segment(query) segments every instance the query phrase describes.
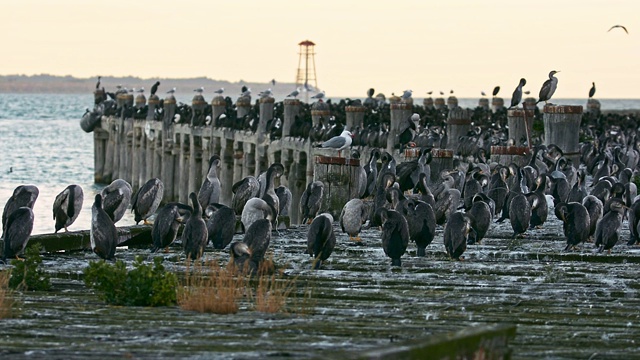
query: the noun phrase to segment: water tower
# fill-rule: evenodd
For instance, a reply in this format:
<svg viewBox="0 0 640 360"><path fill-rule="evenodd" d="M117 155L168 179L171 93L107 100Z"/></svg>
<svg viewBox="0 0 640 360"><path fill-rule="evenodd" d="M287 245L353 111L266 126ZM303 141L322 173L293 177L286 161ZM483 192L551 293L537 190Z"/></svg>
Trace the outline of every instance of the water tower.
<svg viewBox="0 0 640 360"><path fill-rule="evenodd" d="M315 43L309 40L306 40L299 43L299 61L296 79L296 86L306 93L305 96L308 102L308 92L311 91L317 92L318 90L315 66L314 49Z"/></svg>

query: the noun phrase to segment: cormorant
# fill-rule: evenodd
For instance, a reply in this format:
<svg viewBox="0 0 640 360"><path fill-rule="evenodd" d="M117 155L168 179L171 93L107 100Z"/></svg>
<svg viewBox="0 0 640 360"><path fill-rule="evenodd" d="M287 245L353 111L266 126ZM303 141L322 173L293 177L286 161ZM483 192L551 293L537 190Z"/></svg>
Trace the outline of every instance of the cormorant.
<svg viewBox="0 0 640 360"><path fill-rule="evenodd" d="M443 235L444 243L447 253L452 260L460 260L460 258L466 249L469 233L474 230L471 225L472 221L469 215L458 211L451 215L445 226Z"/></svg>
<svg viewBox="0 0 640 360"><path fill-rule="evenodd" d="M592 82L592 86L589 91L589 96L587 97L591 98L595 95L596 89L595 82Z"/></svg>
<svg viewBox="0 0 640 360"><path fill-rule="evenodd" d="M172 202L163 206L158 213L156 219L153 224L152 233L153 246L151 251L155 252L161 249L165 249L174 242L180 226L184 221L184 219L190 216L193 211L192 207L178 203Z"/></svg>
<svg viewBox="0 0 640 360"><path fill-rule="evenodd" d="M323 196L324 188L323 182L319 181L313 181L307 185L307 187L303 193L300 200L300 212L302 223L310 223L311 221L316 215L320 209Z"/></svg>
<svg viewBox="0 0 640 360"><path fill-rule="evenodd" d="M103 198L100 194L96 194L93 206L92 207L92 216L90 232L90 240L92 251L97 254L100 258L107 260L114 259L118 238L117 230L111 218L103 208Z"/></svg>
<svg viewBox="0 0 640 360"><path fill-rule="evenodd" d="M164 184L159 178L152 178L145 183L132 198L132 212L134 212L136 224L143 220L145 224L148 224L147 218L154 214L158 208L163 198L164 190Z"/></svg>
<svg viewBox="0 0 640 360"><path fill-rule="evenodd" d="M35 203L38 197L39 193L39 189L34 185L20 185L15 188L11 197L7 201L4 208L2 216L2 221L3 233L2 238L4 238L4 233L6 230L6 223L9 216L13 212L21 207L28 207L33 209Z"/></svg>
<svg viewBox="0 0 640 360"><path fill-rule="evenodd" d="M336 242L336 238L333 229L333 219L331 215L327 213L322 213L314 218L308 230L307 237L307 254L314 258L313 269L319 269L323 261L324 261L332 254Z"/></svg>
<svg viewBox="0 0 640 360"><path fill-rule="evenodd" d="M206 211L208 219L206 223L207 229L208 241L211 241L214 248L217 249L223 249L231 242L235 232L236 218L234 210L222 204L213 203L207 207Z"/></svg>
<svg viewBox="0 0 640 360"><path fill-rule="evenodd" d="M152 86L150 92L151 95L155 95L157 91L159 84L160 86L160 81L156 81Z"/></svg>
<svg viewBox="0 0 640 360"><path fill-rule="evenodd" d="M264 256L269 246L271 238L271 222L266 219L261 219L254 222L247 230L242 243L235 242L231 246L231 251L235 266L239 271L251 274L256 274L259 269L260 263L264 260Z"/></svg>
<svg viewBox="0 0 640 360"><path fill-rule="evenodd" d="M531 206L527 198L524 194L516 194L511 201L509 209L509 217L512 228L514 232L512 239L515 239L516 236L525 233L529 227L531 216Z"/></svg>
<svg viewBox="0 0 640 360"><path fill-rule="evenodd" d="M24 206L17 209L10 214L7 219L6 224L4 240L4 248L2 260L6 262L6 259L14 257L18 258L18 254L24 251L29 240L33 228L34 216L32 209L26 206Z"/></svg>
<svg viewBox="0 0 640 360"><path fill-rule="evenodd" d="M101 191L102 198L102 206L106 213L115 224L123 217L131 201L132 191L131 185L123 179L116 179Z"/></svg>
<svg viewBox="0 0 640 360"><path fill-rule="evenodd" d="M349 240L360 241L359 234L362 228L362 224L366 221L367 214L365 205L363 201L359 199L352 199L345 204L341 212L340 219L339 219L341 228L343 232L349 234Z"/></svg>
<svg viewBox="0 0 640 360"><path fill-rule="evenodd" d="M431 205L419 200L409 200L406 204L406 219L408 224L410 239L416 243L417 249L417 256L421 257L426 255L426 247L431 244L435 236L436 224L435 214L431 206Z"/></svg>
<svg viewBox="0 0 640 360"><path fill-rule="evenodd" d="M540 102L544 101L546 105L548 100L550 100L556 90L557 86L558 80L554 75L560 71L554 71L549 72L549 79L544 82L541 89L539 93L539 98L536 104Z"/></svg>
<svg viewBox="0 0 640 360"><path fill-rule="evenodd" d="M560 218L563 222L563 229L567 242L566 251L587 240L589 236L590 226L590 220L588 211L583 205L577 202L572 202L570 203L559 203L556 207L556 211L560 216Z"/></svg>
<svg viewBox="0 0 640 360"><path fill-rule="evenodd" d="M193 207L193 211L186 222L182 237L183 248L188 259L196 260L202 256L206 245L208 241L208 237L207 226L202 217L202 209L199 202L198 197L195 192L191 192L189 196Z"/></svg>
<svg viewBox="0 0 640 360"><path fill-rule="evenodd" d="M257 196L259 192L260 188L260 184L257 179L253 176L248 176L243 179L232 185L232 190L233 194L232 201L232 207L236 213L242 213L242 212L247 201Z"/></svg>
<svg viewBox="0 0 640 360"><path fill-rule="evenodd" d="M607 249L610 254L612 248L615 246L618 241L622 222L622 214L624 213L625 207L623 201L617 198L611 198L610 200L608 209L605 209L606 213L596 225L595 240L595 245L600 253Z"/></svg>
<svg viewBox="0 0 640 360"><path fill-rule="evenodd" d="M63 228L68 231L67 227L71 225L77 218L82 208L83 200L83 189L78 185L73 184L68 186L60 193L55 198L53 206L53 219L56 220L55 227L55 233L56 233Z"/></svg>
<svg viewBox="0 0 640 360"><path fill-rule="evenodd" d="M220 196L221 192L221 184L217 172L218 167L220 166L221 160L220 156L216 154L212 156L209 160L209 169L205 180L201 186L197 196L199 201L202 208L206 208L209 204L214 203L219 203Z"/></svg>
<svg viewBox="0 0 640 360"><path fill-rule="evenodd" d="M522 89L523 87L526 83L526 79L522 78L521 78L518 85L514 91L511 100L510 108L516 107L522 100L522 93L523 95Z"/></svg>
<svg viewBox="0 0 640 360"><path fill-rule="evenodd" d="M387 210L383 212L383 218L384 220L382 234L382 246L386 255L392 259L391 266L401 266L401 256L405 253L409 240L409 231L407 222L403 215L394 210L387 209Z"/></svg>

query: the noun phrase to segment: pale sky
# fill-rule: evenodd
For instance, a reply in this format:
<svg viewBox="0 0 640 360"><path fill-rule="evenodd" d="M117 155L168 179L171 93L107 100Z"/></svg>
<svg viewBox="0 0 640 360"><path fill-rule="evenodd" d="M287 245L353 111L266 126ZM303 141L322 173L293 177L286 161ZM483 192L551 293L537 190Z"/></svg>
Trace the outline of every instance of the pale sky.
<svg viewBox="0 0 640 360"><path fill-rule="evenodd" d="M536 96L550 70L559 70L559 83L554 98L585 98L593 80L597 83L597 98L640 98L640 25L640 0L569 0L503 1L499 0L403 1L350 0L300 1L278 0L264 1L126 0L93 1L81 0L0 0L1 74L35 74L72 75L78 77L108 76L171 77L207 77L221 80L266 82L274 78L278 81L294 82L298 62L298 43L306 38L316 43L316 69L319 87L331 97L364 96L369 86L387 94L412 88L415 97L424 97L427 91L454 91L458 97L479 97L482 90L488 93L498 84L502 87L501 96L509 99L521 76L527 79L526 89ZM615 24L626 25L629 35L621 29L607 30Z"/></svg>

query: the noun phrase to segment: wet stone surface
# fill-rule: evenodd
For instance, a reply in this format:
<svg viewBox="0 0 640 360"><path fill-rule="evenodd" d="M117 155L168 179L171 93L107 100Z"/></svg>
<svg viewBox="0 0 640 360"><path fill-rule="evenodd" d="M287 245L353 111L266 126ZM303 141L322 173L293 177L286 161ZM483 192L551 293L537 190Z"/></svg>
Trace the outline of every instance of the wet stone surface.
<svg viewBox="0 0 640 360"><path fill-rule="evenodd" d="M53 291L17 294L20 312L17 318L0 320L0 358L48 357L69 359L96 356L102 358L161 358L178 357L201 358L273 358L356 357L364 350L393 346L396 342L452 332L468 327L492 324L518 324L517 336L511 343L514 358L586 359L597 353L596 358L627 358L640 350L640 309L638 268L640 248L626 246L629 232L625 221L620 241L611 255L593 254L593 244L582 244L577 251L563 252L565 245L561 225L551 210L543 229L529 230L523 239L510 240L512 231L509 223L493 224L481 245L468 246L463 262L449 261L444 250L441 226L434 242L427 249L427 257L417 258L415 244L411 244L400 268L392 268L381 247L379 229L368 229L361 234L364 246L355 246L336 226L337 242L335 251L319 271L310 270L311 260L306 254L306 226L273 233L271 248L275 261L297 285L289 308L299 310L274 314L256 312L246 300L236 315L203 314L183 310L178 307L160 308L119 307L106 305L81 281L83 268L97 256L91 253L49 254L44 256L44 267L53 277ZM184 256L176 245L165 257L165 266L179 274L184 271ZM130 264L140 254L152 261L147 249L118 249L116 256ZM205 256L226 263L229 251L219 253L209 249ZM310 291L312 300L304 302L301 298Z"/></svg>

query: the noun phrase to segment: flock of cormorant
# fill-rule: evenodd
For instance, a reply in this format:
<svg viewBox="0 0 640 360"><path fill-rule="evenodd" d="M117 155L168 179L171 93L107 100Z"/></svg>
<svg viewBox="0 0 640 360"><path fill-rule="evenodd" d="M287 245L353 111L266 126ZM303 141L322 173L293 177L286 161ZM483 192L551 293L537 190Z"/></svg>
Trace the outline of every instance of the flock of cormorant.
<svg viewBox="0 0 640 360"><path fill-rule="evenodd" d="M378 142L388 121L388 103L372 98L374 91L370 88L366 101L343 99L328 120L330 127L321 120L321 128L305 128L305 107L292 126L291 136L308 137L322 146L342 150L354 146L370 145L369 161L359 168L358 197L348 201L342 210L339 220L341 230L357 243L363 226L380 227L382 247L394 265L400 266L410 240L416 243L418 256L425 256L425 250L435 238L436 226L444 226L443 241L451 259L462 259L467 246L480 243L494 222L510 221L514 238L546 223L549 211L547 196L553 198L555 216L562 221L568 250L593 239L598 252L612 249L618 241L623 220L627 219L631 233L628 245L640 242L640 200L635 182L640 155L637 143L637 123L632 116L607 115L596 117L585 117L581 129L582 143L579 167L555 145L543 146L540 137L531 137L531 158L525 166L496 164L487 160L491 145L515 144L520 139L509 139L506 129L489 118L475 122L470 132L459 139L454 168L441 171L433 181L430 167L432 149L446 143L445 127L424 108L413 106L417 111L399 125L399 147L418 146L419 158L397 164L391 153L379 150ZM163 185L159 178L151 179L134 194L130 185L122 179L115 180L95 197L92 208L91 249L101 258L113 260L118 236L115 224L130 206L137 222L144 221L157 212L152 229L153 251L165 249L175 241L180 225L184 227L181 240L186 257L198 259L210 241L217 250L228 247L235 263L253 272L257 270L269 245L279 215L289 215L292 194L285 186L275 187L275 179L284 174L284 165L276 163L257 178L250 176L232 185L233 199L229 205L219 204L222 184L217 176L221 158L215 154L209 161L209 171L198 192L190 192L190 205L173 202L162 206ZM314 269L331 255L336 241L331 214L320 213L324 189L323 182L315 181L308 184L298 205L303 223L308 223L307 252L314 260ZM30 184L16 188L3 211L4 259L16 256L25 248L33 226L33 208L39 190ZM77 217L83 202L82 188L71 184L57 196L53 208L56 232L71 225ZM370 107L362 128L348 130L344 128L344 105L355 103ZM540 91L538 102L550 100L557 86L556 71L552 71ZM235 119L231 101L227 97L228 113L212 122L216 126L246 124L246 119ZM232 244L236 215L240 215L244 239ZM512 107L520 103L526 79L521 79L513 95ZM353 149L352 158L360 158L359 150ZM243 88L243 96L250 96L250 90ZM320 102L326 96L322 93L317 96ZM152 88L152 93L157 92L158 82ZM587 188L587 175L593 180ZM268 90L260 96L272 96ZM402 96L412 96L408 89ZM589 95L595 93L595 83Z"/></svg>

